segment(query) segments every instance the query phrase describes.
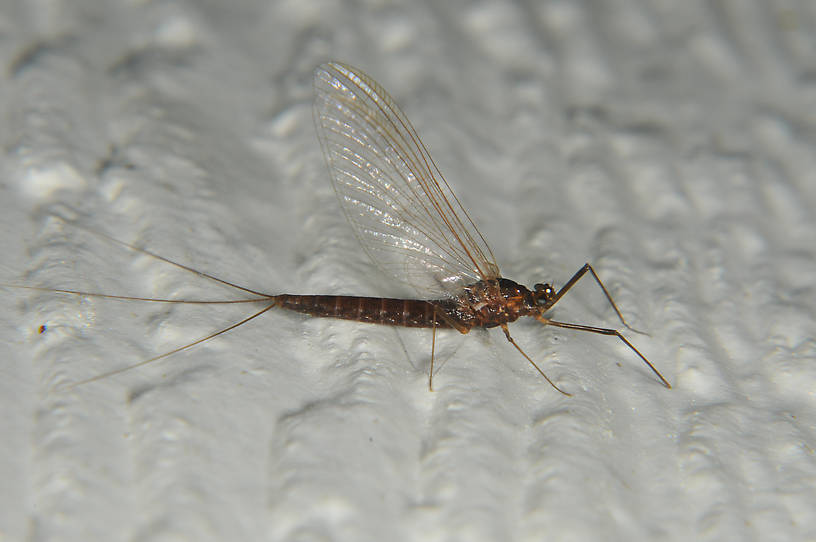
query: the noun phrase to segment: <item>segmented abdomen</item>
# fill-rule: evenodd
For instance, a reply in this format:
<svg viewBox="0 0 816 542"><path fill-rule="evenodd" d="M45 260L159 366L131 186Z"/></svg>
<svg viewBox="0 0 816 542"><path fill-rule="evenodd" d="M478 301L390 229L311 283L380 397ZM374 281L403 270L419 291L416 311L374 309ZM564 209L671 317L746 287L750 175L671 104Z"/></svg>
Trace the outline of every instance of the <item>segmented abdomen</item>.
<svg viewBox="0 0 816 542"><path fill-rule="evenodd" d="M283 294L275 297L279 306L286 309L319 317L330 317L379 324L412 327L434 327L434 311L436 310L436 327L447 328L452 327L439 316L439 312L450 302L446 300L432 303L428 301L350 296L324 295L295 295Z"/></svg>

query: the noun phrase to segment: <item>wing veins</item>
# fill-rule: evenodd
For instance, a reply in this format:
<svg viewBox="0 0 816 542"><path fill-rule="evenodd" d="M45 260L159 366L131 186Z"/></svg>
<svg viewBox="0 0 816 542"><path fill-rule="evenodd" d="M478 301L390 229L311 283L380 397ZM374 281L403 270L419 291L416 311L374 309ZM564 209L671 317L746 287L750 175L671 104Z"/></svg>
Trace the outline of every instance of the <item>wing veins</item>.
<svg viewBox="0 0 816 542"><path fill-rule="evenodd" d="M450 203L445 196L428 163L427 156L427 151L410 123L399 114L400 112L393 107L393 103L386 99L382 100L388 108L388 112L383 108L380 100L372 99L385 119L396 131L397 137L393 137L385 131L376 130L385 138L389 139L393 146L398 147L402 152L397 154L401 157L410 159L409 168L436 212L434 215L422 202L428 216L438 216L442 218L446 230L452 234L467 256L479 271L483 278L488 278L486 273L473 256L448 217L439 201L439 197L444 200L457 222L462 225ZM400 141L407 141L406 136L394 121L394 117L407 132L407 136L419 152L419 156L412 150L401 145ZM350 78L364 93L368 98L372 97L354 78ZM410 183L406 183L416 195L415 201L422 201ZM374 90L375 95L384 98L383 92L376 92L382 88ZM417 157L422 160L425 166L423 169L416 161ZM376 129L382 124L371 122L372 126ZM429 183L428 177L434 184ZM428 175L423 175L423 170ZM440 231L445 238L444 232ZM364 118L368 119L367 114Z"/></svg>
<svg viewBox="0 0 816 542"><path fill-rule="evenodd" d="M427 189L422 190L435 205L436 213L431 212L424 203L417 190L413 189L412 183L404 182L412 191L412 197L404 196L410 200L418 203L426 209L424 215L431 219L432 227L420 218L421 214L411 213L408 207L398 209L384 200L379 196L382 192L370 184L344 170L341 174L351 176L355 179L357 185L361 185L370 188L366 193L382 201L406 222L430 239L446 238L444 231L452 232L456 237L459 246L465 251L464 255L470 259L480 269L457 234L445 217L441 208L436 200ZM437 243L439 249L443 250L446 254L456 259L462 259L462 255L448 249L448 247L455 249L456 245L448 243ZM332 132L339 136L352 138L350 134L339 130L331 129ZM435 214L441 216L445 222L445 227L440 226L439 222L434 220ZM398 193L405 194L396 186L392 186ZM403 149L400 156L408 154L408 151ZM399 141L392 139L392 147ZM364 158L356 153L353 155L361 159ZM434 229L439 234L431 234ZM413 176L418 180L422 177ZM377 130L380 135L386 135ZM355 137L351 139L360 142ZM418 183L423 184L424 179ZM355 109L362 109L356 106Z"/></svg>
<svg viewBox="0 0 816 542"><path fill-rule="evenodd" d="M460 230L464 232L472 248L477 250L482 260L489 263L481 249L475 242L441 187L432 170L435 170L461 210L466 216L469 222L478 233L485 246L490 249L485 240L439 170L423 142L421 140L410 122L395 105L381 86L372 80L375 94L380 97L393 115L386 114L380 105L380 100L373 100L389 122L394 125L392 118L396 118L407 132L425 165L425 170L429 175L437 192L450 211ZM426 185L427 179L423 178L420 183L428 196L432 201L439 215L443 217L446 226L455 237L473 263L480 269L479 262L474 258L465 242L459 237L459 233L450 221L437 200ZM483 271L484 278L489 278ZM493 256L491 250L491 261Z"/></svg>
<svg viewBox="0 0 816 542"><path fill-rule="evenodd" d="M434 292L455 295L462 281L495 278L499 276L490 247L444 177L411 123L386 91L375 81L360 71L341 64L332 63L319 67L314 78L317 97L314 108L318 133L342 207L366 251L379 266L397 279L411 284L422 294ZM408 276L426 280L422 284L407 280Z"/></svg>

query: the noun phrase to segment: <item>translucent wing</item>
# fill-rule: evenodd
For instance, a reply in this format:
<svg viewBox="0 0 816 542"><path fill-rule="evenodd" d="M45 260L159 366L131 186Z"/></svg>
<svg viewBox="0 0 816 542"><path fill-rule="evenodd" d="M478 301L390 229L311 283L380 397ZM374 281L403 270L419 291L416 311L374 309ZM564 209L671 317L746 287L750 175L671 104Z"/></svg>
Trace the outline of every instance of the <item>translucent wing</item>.
<svg viewBox="0 0 816 542"><path fill-rule="evenodd" d="M422 296L456 295L465 284L501 276L491 250L439 171L411 124L386 91L375 81L361 71L333 61L321 66L315 71L315 93L314 114L318 135L340 203L359 240L373 261L389 275L412 286Z"/></svg>

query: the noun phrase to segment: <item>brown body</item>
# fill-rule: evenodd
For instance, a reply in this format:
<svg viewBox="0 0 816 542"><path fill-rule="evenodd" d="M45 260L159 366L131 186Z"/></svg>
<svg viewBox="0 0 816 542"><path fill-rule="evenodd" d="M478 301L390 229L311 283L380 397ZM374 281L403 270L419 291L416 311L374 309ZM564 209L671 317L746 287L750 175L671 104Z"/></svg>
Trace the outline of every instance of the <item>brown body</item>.
<svg viewBox="0 0 816 542"><path fill-rule="evenodd" d="M541 296L525 287L507 279L480 281L464 288L463 293L454 298L438 300L416 300L330 295L297 295L283 294L274 297L278 307L319 317L330 317L378 324L425 328L454 328L464 333L475 327L494 327L514 321L523 316L537 316L541 314L541 306L536 303Z"/></svg>

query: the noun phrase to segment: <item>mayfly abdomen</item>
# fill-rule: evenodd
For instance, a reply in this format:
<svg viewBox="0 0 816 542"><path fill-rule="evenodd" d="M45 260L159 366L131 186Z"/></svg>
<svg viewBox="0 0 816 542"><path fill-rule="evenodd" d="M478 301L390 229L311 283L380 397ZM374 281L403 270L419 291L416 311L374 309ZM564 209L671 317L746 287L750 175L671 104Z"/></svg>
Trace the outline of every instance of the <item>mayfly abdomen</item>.
<svg viewBox="0 0 816 542"><path fill-rule="evenodd" d="M430 301L351 296L327 295L295 295L283 294L275 296L276 306L290 310L319 317L328 317L395 326L427 328L435 327L446 328L452 327L439 315L441 306L450 302L442 301L436 304Z"/></svg>

